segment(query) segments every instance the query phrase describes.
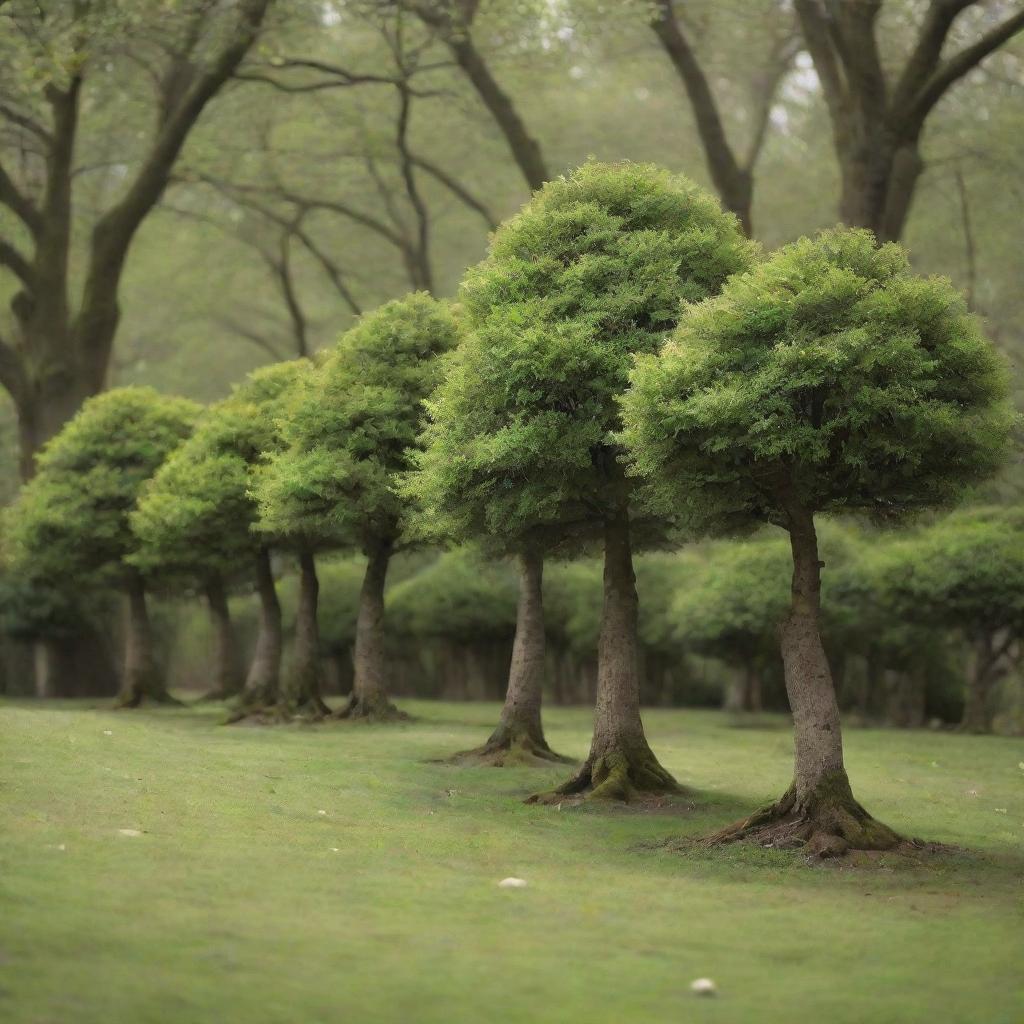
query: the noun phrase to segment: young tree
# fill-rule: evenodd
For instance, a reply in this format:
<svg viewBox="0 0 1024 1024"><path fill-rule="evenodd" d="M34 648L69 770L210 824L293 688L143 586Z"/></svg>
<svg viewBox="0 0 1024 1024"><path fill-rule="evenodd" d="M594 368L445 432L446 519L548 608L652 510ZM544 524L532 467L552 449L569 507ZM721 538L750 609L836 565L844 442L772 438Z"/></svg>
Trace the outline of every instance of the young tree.
<svg viewBox="0 0 1024 1024"><path fill-rule="evenodd" d="M422 469L442 481L427 503L464 522L466 532L499 539L513 547L526 541L567 551L603 541L605 557L604 608L600 638L597 714L590 755L578 774L557 791L627 799L635 790L672 791L677 786L649 749L640 719L637 662L637 601L632 562L633 542L659 536L667 525L663 516L643 514L634 501L636 488L619 463L619 447L609 435L620 425L615 397L625 386L632 353L656 351L678 318L682 301L714 295L728 275L749 265L755 250L713 199L686 180L651 166L589 163L570 176L552 181L494 235L489 257L466 275L462 294L469 333L451 375L432 405L436 437L452 427L452 448L434 442Z"/></svg>
<svg viewBox="0 0 1024 1024"><path fill-rule="evenodd" d="M961 633L970 645L971 654L961 729L977 733L992 731L991 697L996 683L1007 670L1011 652L1024 638L1024 518L1017 508L985 508L956 513L910 538L888 547L880 576L898 609L912 622L938 625Z"/></svg>
<svg viewBox="0 0 1024 1024"><path fill-rule="evenodd" d="M311 363L302 359L267 366L254 372L226 399L207 409L193 436L172 454L143 490L131 523L140 545L132 560L144 570L153 568L169 571L205 589L218 642L214 694L225 697L241 691L235 717L277 718L280 711L281 614L266 539L253 533L257 507L249 493L260 460L280 443L279 419L292 390L311 372ZM256 650L243 686L236 682L237 653L224 588L244 575L254 578L261 610Z"/></svg>
<svg viewBox="0 0 1024 1024"><path fill-rule="evenodd" d="M339 717L384 720L401 716L387 698L384 652L384 591L388 563L395 550L412 540L406 529L407 509L395 488L399 475L408 470L422 424L424 400L437 384L440 368L437 357L455 346L456 324L448 307L424 293L414 293L366 315L344 335L312 383L299 394L282 425L284 445L260 473L255 490L260 510L258 529L271 536L284 539L303 553L303 585L299 608L297 659L311 660L317 642L315 569L312 556L317 549L360 548L367 558L355 639L355 676L352 697Z"/></svg>
<svg viewBox="0 0 1024 1024"><path fill-rule="evenodd" d="M1005 371L949 282L912 276L905 252L895 243L877 247L870 231L835 229L784 247L751 272L733 277L718 298L689 306L677 332L659 355L639 359L624 404L625 435L637 471L661 485L683 514L706 521L717 515L772 523L788 531L793 560L791 607L780 632L787 690L795 724L795 771L792 785L779 801L722 833L720 839L752 837L767 843L803 841L820 854L893 846L899 836L870 816L854 798L845 769L837 701L820 634L820 565L815 514L855 510L889 518L954 501L968 484L990 475L1004 459L1010 422Z"/></svg>
<svg viewBox="0 0 1024 1024"><path fill-rule="evenodd" d="M126 644L120 706L136 707L145 699L172 703L156 665L146 599L147 577L130 559L138 543L131 529L130 516L142 487L174 449L189 435L200 409L186 399L164 396L149 388L120 388L92 398L40 454L37 475L23 488L13 512L12 538L20 571L48 586L73 589L117 586L126 598Z"/></svg>

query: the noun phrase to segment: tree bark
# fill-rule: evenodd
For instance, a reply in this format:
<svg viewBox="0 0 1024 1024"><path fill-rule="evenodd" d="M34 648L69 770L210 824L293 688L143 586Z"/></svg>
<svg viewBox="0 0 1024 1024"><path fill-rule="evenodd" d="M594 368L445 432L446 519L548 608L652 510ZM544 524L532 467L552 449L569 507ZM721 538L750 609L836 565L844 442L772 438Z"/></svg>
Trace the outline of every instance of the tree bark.
<svg viewBox="0 0 1024 1024"><path fill-rule="evenodd" d="M211 624L214 634L214 675L213 686L203 699L214 700L227 700L240 695L244 684L244 676L236 632L230 613L225 587L222 579L218 577L208 582L206 589L206 597Z"/></svg>
<svg viewBox="0 0 1024 1024"><path fill-rule="evenodd" d="M662 794L679 792L679 786L657 760L646 740L639 710L638 633L638 599L633 568L628 508L623 508L604 523L604 543L603 608L598 644L598 675L594 731L589 756L577 774L552 793L534 795L529 802L556 802L559 797L583 794L591 798L603 798L627 801L639 793Z"/></svg>
<svg viewBox="0 0 1024 1024"><path fill-rule="evenodd" d="M844 765L839 711L831 675L820 634L820 562L813 514L788 493L781 498L786 511L793 561L791 608L779 631L786 687L794 723L795 758L793 783L779 801L709 838L715 842L750 838L765 846L804 846L816 856L837 856L851 849L871 850L892 848L902 840L889 828L873 819L854 798Z"/></svg>
<svg viewBox="0 0 1024 1024"><path fill-rule="evenodd" d="M964 706L960 727L961 731L978 734L991 732L992 720L989 704L997 659L993 650L993 636L988 633L981 633L974 640L967 681Z"/></svg>
<svg viewBox="0 0 1024 1024"><path fill-rule="evenodd" d="M552 752L543 734L541 711L546 654L542 587L544 559L539 551L527 549L519 554L519 589L515 637L513 645L505 699L498 726L483 746L455 755L453 761L469 761L500 767L512 765L541 764L567 760Z"/></svg>
<svg viewBox="0 0 1024 1024"><path fill-rule="evenodd" d="M301 552L299 556L300 575L293 658L288 686L287 701L292 709L310 714L316 719L330 714L331 710L322 698L322 677L320 665L320 645L317 615L319 588L314 556L308 552Z"/></svg>
<svg viewBox="0 0 1024 1024"><path fill-rule="evenodd" d="M282 631L281 612L273 576L269 551L263 547L256 557L254 569L256 589L260 605L259 629L253 657L239 703L227 721L234 722L251 717L262 720L278 718L280 691L280 670L282 650Z"/></svg>
<svg viewBox="0 0 1024 1024"><path fill-rule="evenodd" d="M162 704L181 704L166 691L165 681L156 664L152 632L148 611L144 581L140 573L133 570L127 575L124 585L126 601L125 656L121 691L116 706L123 708L136 708L147 700Z"/></svg>
<svg viewBox="0 0 1024 1024"><path fill-rule="evenodd" d="M376 721L400 720L408 717L392 704L387 696L384 621L384 592L387 572L393 545L388 541L379 541L367 546L366 552L368 561L361 590L356 628L353 691L347 705L338 713L338 717Z"/></svg>

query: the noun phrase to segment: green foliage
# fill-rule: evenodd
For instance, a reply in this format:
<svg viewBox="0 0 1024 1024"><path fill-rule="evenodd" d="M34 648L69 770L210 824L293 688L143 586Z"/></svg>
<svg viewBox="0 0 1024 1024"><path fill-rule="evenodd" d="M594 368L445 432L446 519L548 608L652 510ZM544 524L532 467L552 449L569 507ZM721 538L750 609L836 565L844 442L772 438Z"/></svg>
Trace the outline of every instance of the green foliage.
<svg viewBox="0 0 1024 1024"><path fill-rule="evenodd" d="M271 365L251 374L229 398L207 409L192 436L171 455L143 490L131 526L139 540L139 549L130 559L146 572L173 573L199 583L216 575L230 576L246 569L260 542L252 531L257 509L249 493L259 460L281 444L279 421L291 393L311 371L311 364L305 359Z"/></svg>
<svg viewBox="0 0 1024 1024"><path fill-rule="evenodd" d="M490 638L511 638L515 628L518 583L510 563L486 561L475 551L464 548L442 554L437 560L414 576L392 587L387 595L387 611L389 626L395 633L410 637L440 637L460 641L473 641Z"/></svg>
<svg viewBox="0 0 1024 1024"><path fill-rule="evenodd" d="M468 272L461 291L468 335L453 359L448 377L431 400L426 452L410 485L433 521L457 538L482 537L511 548L532 536L548 543L590 533L603 516L628 498L611 432L620 426L616 396L624 389L633 353L654 353L677 321L683 301L700 299L717 292L729 274L749 267L756 249L740 235L734 218L722 212L715 200L684 178L649 165L588 163L567 177L552 181L494 235L488 258Z"/></svg>
<svg viewBox="0 0 1024 1024"><path fill-rule="evenodd" d="M869 231L836 229L785 246L752 271L733 278L718 297L689 306L678 330L660 355L639 358L624 403L625 435L637 471L661 485L666 502L699 521L709 514L780 520L780 490L789 489L811 511L857 510L887 517L947 504L1002 465L1011 421L1005 369L949 281L912 275L904 249L894 244L877 246Z"/></svg>
<svg viewBox="0 0 1024 1024"><path fill-rule="evenodd" d="M398 476L406 471L421 428L424 399L436 386L442 366L437 357L454 347L457 327L450 308L423 292L382 305L346 333L309 385L297 395L282 426L284 446L260 472L254 490L260 508L259 529L302 548L359 547L374 541L398 542L404 529L405 509L395 487Z"/></svg>
<svg viewBox="0 0 1024 1024"><path fill-rule="evenodd" d="M126 560L138 547L130 525L130 516L143 485L191 431L201 409L185 399L161 395L152 389L130 387L111 390L91 399L39 455L37 476L23 489L13 509L9 538L16 570L42 584L62 588L88 583L109 584L118 582Z"/></svg>
<svg viewBox="0 0 1024 1024"><path fill-rule="evenodd" d="M957 512L913 535L892 544L882 551L876 571L880 587L884 587L900 614L914 622L945 626L975 636L1006 629L1014 636L1024 636L1024 516L1019 509L985 508Z"/></svg>
<svg viewBox="0 0 1024 1024"><path fill-rule="evenodd" d="M788 540L781 535L713 545L703 562L690 579L678 587L670 603L677 638L690 650L734 664L744 664L754 657L778 648L777 631L789 605L789 575L791 556Z"/></svg>

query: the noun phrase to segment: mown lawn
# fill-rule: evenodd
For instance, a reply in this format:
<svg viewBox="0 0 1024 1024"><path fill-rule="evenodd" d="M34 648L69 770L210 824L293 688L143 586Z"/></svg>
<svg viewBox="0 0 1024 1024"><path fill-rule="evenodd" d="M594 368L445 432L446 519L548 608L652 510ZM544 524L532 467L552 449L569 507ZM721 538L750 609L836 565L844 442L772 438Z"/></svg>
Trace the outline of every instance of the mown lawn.
<svg viewBox="0 0 1024 1024"><path fill-rule="evenodd" d="M875 814L907 833L958 845L963 851L924 863L808 866L796 855L745 848L673 853L644 846L667 837L706 832L782 790L788 776L791 736L781 720L739 729L715 712L649 711L649 739L665 765L696 792L690 803L664 812L527 807L520 798L563 777L564 770L457 768L426 762L482 740L498 709L489 705L406 703L419 720L402 726L219 727L217 708L115 712L81 703L37 704L0 702L0 1021L74 1024L384 1022L395 1024L669 1022L1017 1024L1024 1019L1024 741L921 732L849 731L848 760L857 793ZM548 739L562 752L582 757L589 741L589 711L551 710ZM691 996L689 982L702 975L716 980L717 998ZM509 874L528 880L526 890L501 890L495 884Z"/></svg>

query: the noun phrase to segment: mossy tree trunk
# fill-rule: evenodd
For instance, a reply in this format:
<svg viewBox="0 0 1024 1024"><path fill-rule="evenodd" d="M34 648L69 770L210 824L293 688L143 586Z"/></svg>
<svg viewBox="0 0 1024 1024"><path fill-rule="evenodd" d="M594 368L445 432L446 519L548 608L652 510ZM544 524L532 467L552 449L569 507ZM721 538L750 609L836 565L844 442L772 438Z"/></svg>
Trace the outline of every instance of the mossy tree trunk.
<svg viewBox="0 0 1024 1024"><path fill-rule="evenodd" d="M124 580L125 606L125 654L122 683L117 706L124 708L136 708L146 700L164 704L180 704L167 692L164 678L157 666L151 625L148 612L145 585L142 575L137 570L129 570Z"/></svg>
<svg viewBox="0 0 1024 1024"><path fill-rule="evenodd" d="M282 628L281 613L268 549L262 547L256 557L254 567L256 590L260 607L259 627L253 656L244 687L236 708L228 721L233 722L249 717L261 718L278 714L280 699L280 671L282 651Z"/></svg>
<svg viewBox="0 0 1024 1024"><path fill-rule="evenodd" d="M552 793L534 796L529 800L549 802L576 794L627 801L638 793L661 794L679 792L678 784L657 760L646 740L639 710L638 623L638 599L633 568L628 509L623 508L604 525L603 609L598 644L598 672L595 722L590 753L578 773Z"/></svg>
<svg viewBox="0 0 1024 1024"><path fill-rule="evenodd" d="M787 495L786 510L794 566L790 610L780 630L786 689L794 721L795 758L793 782L780 800L710 838L719 841L750 838L768 846L807 846L810 852L823 856L834 856L852 849L888 849L900 843L900 837L886 826L874 820L854 798L845 769L839 711L835 690L820 634L820 562L813 513Z"/></svg>
<svg viewBox="0 0 1024 1024"><path fill-rule="evenodd" d="M338 717L376 721L396 720L407 717L390 702L387 693L387 670L385 653L384 612L384 594L387 572L392 552L392 543L388 541L376 541L366 547L367 564L360 595L355 638L353 691L347 705L338 713Z"/></svg>
<svg viewBox="0 0 1024 1024"><path fill-rule="evenodd" d="M237 696L242 690L245 677L235 628L230 612L225 586L222 578L218 576L207 582L205 593L211 624L214 634L214 677L213 686L206 696L207 700L226 700Z"/></svg>
<svg viewBox="0 0 1024 1024"><path fill-rule="evenodd" d="M329 715L331 710L322 698L322 675L320 665L320 643L317 617L319 586L314 556L307 550L299 554L300 573L293 658L287 689L288 704L296 710L308 713L317 718Z"/></svg>
<svg viewBox="0 0 1024 1024"><path fill-rule="evenodd" d="M505 700L498 726L483 746L455 756L455 760L472 760L499 767L508 764L540 763L567 760L552 752L544 737L541 712L546 652L542 586L544 561L541 551L526 548L519 556L519 588L515 637L512 652Z"/></svg>

